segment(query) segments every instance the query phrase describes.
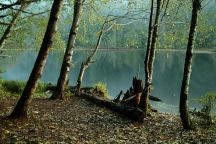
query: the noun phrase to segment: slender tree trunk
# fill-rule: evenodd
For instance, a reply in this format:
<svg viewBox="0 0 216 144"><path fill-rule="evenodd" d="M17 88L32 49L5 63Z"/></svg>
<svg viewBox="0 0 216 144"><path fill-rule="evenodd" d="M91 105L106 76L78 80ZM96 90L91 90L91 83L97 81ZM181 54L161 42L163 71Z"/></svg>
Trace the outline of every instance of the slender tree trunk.
<svg viewBox="0 0 216 144"><path fill-rule="evenodd" d="M31 101L31 97L36 88L37 82L41 76L46 60L48 56L49 49L51 48L53 41L54 36L56 32L57 25L57 21L59 18L60 12L63 5L64 0L54 0L50 15L49 21L47 27L45 35L38 55L32 71L26 85L22 94L17 104L9 117L10 118L14 119L18 119L27 118L27 114L28 106Z"/></svg>
<svg viewBox="0 0 216 144"><path fill-rule="evenodd" d="M84 74L85 71L88 66L89 65L84 65L86 64L82 63L79 74L77 80L76 86L75 93L76 96L80 96L81 92L81 87L82 81Z"/></svg>
<svg viewBox="0 0 216 144"><path fill-rule="evenodd" d="M61 71L59 76L56 88L53 94L53 95L49 98L53 100L58 99L63 99L64 95L65 88L66 82L68 79L68 74L70 70L70 66L72 61L72 58L74 50L75 45L76 35L78 28L81 15L82 11L82 8L84 0L75 0L74 3L74 13L73 20L71 28L70 33L66 50L64 56L63 62L61 67Z"/></svg>
<svg viewBox="0 0 216 144"><path fill-rule="evenodd" d="M96 53L100 45L101 41L104 31L104 26L105 28L106 21L105 21L101 29L96 45L94 51L92 53L87 59L84 63L82 63L79 74L77 81L76 89L75 91L75 95L80 96L81 92L80 89L81 91L82 78L83 80L84 73L85 71L89 66L92 62L92 60Z"/></svg>
<svg viewBox="0 0 216 144"><path fill-rule="evenodd" d="M149 75L149 68L148 66L150 54L152 41L152 30L153 32L152 22L154 10L154 0L152 0L151 5L150 19L149 21L148 36L148 40L146 54L144 62L145 68L145 82L147 82L150 76Z"/></svg>
<svg viewBox="0 0 216 144"><path fill-rule="evenodd" d="M155 51L158 34L159 22L160 13L161 5L162 1L161 0L157 0L157 7L156 12L155 19L153 27L153 29L152 31L151 25L152 21L153 9L153 5L154 1L152 0L151 12L150 16L149 31L148 45L146 55L147 56L145 59L145 87L142 93L140 105L139 106L144 112L145 117L147 117L148 111L149 100L149 96L151 92L152 81L153 71L153 67L155 56Z"/></svg>
<svg viewBox="0 0 216 144"><path fill-rule="evenodd" d="M150 86L151 85L147 86L148 85L149 75L149 70L148 66L150 53L151 47L152 36L152 32L153 28L152 27L152 23L154 8L154 0L152 0L151 3L150 19L149 20L148 35L148 40L146 53L144 62L145 78L145 87L142 93L140 101L139 106L142 110L146 110L145 114L143 115L147 116L148 102L148 98L146 94L147 94L147 89L148 91Z"/></svg>
<svg viewBox="0 0 216 144"><path fill-rule="evenodd" d="M3 48L5 43L9 36L11 32L13 27L14 27L16 22L18 18L22 12L30 3L26 3L25 2L21 3L21 6L19 10L14 14L10 23L6 29L1 37L0 42L0 49L1 49Z"/></svg>
<svg viewBox="0 0 216 144"><path fill-rule="evenodd" d="M194 0L193 2L193 6L192 13L190 30L189 35L187 48L185 61L183 78L182 83L180 97L180 115L184 129L192 129L193 127L193 125L190 119L190 117L188 111L188 107L187 100L188 96L190 79L192 68L192 61L193 51L195 40L195 35L198 19L198 11L199 11L201 7L201 3L200 0Z"/></svg>
<svg viewBox="0 0 216 144"><path fill-rule="evenodd" d="M149 75L150 85L152 82L153 71L153 67L155 56L155 50L158 36L159 22L160 12L161 8L161 4L162 0L157 0L157 4L156 15L154 25L152 37L151 50L150 49L149 64Z"/></svg>

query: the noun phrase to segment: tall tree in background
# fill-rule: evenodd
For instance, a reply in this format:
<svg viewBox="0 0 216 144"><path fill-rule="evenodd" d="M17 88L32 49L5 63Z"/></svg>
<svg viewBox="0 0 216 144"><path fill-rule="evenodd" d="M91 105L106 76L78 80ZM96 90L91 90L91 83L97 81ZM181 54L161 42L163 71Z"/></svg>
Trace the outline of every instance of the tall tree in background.
<svg viewBox="0 0 216 144"><path fill-rule="evenodd" d="M41 76L45 64L47 59L49 50L52 46L53 40L56 30L57 26L57 22L59 18L60 12L63 5L64 0L54 0L51 11L50 16L47 27L45 35L38 55L32 71L26 85L22 94L17 104L9 117L9 118L14 119L18 119L27 118L27 112L28 106L31 101L31 97L37 85L37 82Z"/></svg>
<svg viewBox="0 0 216 144"><path fill-rule="evenodd" d="M180 111L180 115L184 129L192 129L193 127L193 125L190 119L188 111L188 107L187 100L188 96L190 79L192 68L192 61L193 51L195 40L195 35L198 19L198 13L201 8L201 1L199 0L193 0L192 3L192 12L191 23L190 28L188 41L186 55L185 61L183 78L182 83L180 97L180 107L179 105Z"/></svg>
<svg viewBox="0 0 216 144"><path fill-rule="evenodd" d="M81 16L84 0L75 0L74 3L74 11L73 20L70 32L67 47L64 56L63 62L61 68L60 74L58 80L56 88L53 94L53 95L49 98L53 100L58 99L63 99L65 90L66 83L68 79L68 74L70 70L70 66L72 61L72 58L74 50L76 37L77 32Z"/></svg>
<svg viewBox="0 0 216 144"><path fill-rule="evenodd" d="M161 9L162 0L157 0L157 4L156 13L154 21L154 25L152 26L153 15L154 7L154 0L152 0L151 5L151 10L149 24L148 45L147 43L147 45L146 56L144 61L145 67L145 87L142 93L140 102L139 106L144 112L145 117L147 117L148 109L149 102L148 101L151 90L152 85L153 67L155 56L155 51L158 34L159 22L160 13Z"/></svg>

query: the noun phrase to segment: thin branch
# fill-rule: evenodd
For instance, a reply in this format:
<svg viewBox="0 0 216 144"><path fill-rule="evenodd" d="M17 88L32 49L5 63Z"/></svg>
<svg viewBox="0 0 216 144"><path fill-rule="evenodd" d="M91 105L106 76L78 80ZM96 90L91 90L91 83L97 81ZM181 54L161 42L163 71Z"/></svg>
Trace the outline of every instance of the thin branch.
<svg viewBox="0 0 216 144"><path fill-rule="evenodd" d="M17 1L11 4L6 4L0 3L1 9L0 7L0 11L11 8L14 6L18 5L27 4L34 2L37 2L41 0L17 0Z"/></svg>
<svg viewBox="0 0 216 144"><path fill-rule="evenodd" d="M18 0L14 3L6 5L8 4L6 4L0 3L0 4L2 7L1 6L0 11L10 8L16 5L20 5L22 3L20 2L22 1Z"/></svg>
<svg viewBox="0 0 216 144"><path fill-rule="evenodd" d="M0 25L8 26L9 25L17 25L15 23L11 23L3 22L0 21Z"/></svg>
<svg viewBox="0 0 216 144"><path fill-rule="evenodd" d="M4 18L10 15L8 14L6 15L0 15L0 18Z"/></svg>
<svg viewBox="0 0 216 144"><path fill-rule="evenodd" d="M44 14L48 12L50 12L50 10L46 10L46 11L38 13L33 13L29 16L28 16L21 18L21 20L26 19L30 17L34 17L35 16Z"/></svg>
<svg viewBox="0 0 216 144"><path fill-rule="evenodd" d="M28 12L30 11L21 10L16 8L12 8L12 10L21 11L23 13L30 14L34 15L38 13ZM44 13L46 12L50 12L50 10L46 10ZM41 13L41 12L40 11L40 13Z"/></svg>
<svg viewBox="0 0 216 144"><path fill-rule="evenodd" d="M161 20L162 22L164 17L167 13L167 11L169 4L169 0L167 0L167 3L166 4L164 13L161 18Z"/></svg>
<svg viewBox="0 0 216 144"><path fill-rule="evenodd" d="M9 55L0 55L0 57L4 58L7 57L12 57Z"/></svg>
<svg viewBox="0 0 216 144"><path fill-rule="evenodd" d="M180 9L182 4L184 3L182 2L180 2L177 8L176 15L177 15Z"/></svg>

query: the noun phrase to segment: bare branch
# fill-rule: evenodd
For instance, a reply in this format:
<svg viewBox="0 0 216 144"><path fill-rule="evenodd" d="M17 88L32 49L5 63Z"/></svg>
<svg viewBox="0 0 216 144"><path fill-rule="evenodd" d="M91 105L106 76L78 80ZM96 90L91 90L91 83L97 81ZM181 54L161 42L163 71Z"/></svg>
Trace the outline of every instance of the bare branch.
<svg viewBox="0 0 216 144"><path fill-rule="evenodd" d="M167 2L165 8L164 14L162 15L161 20L162 21L164 17L167 13L168 6L169 4L169 0L167 0Z"/></svg>
<svg viewBox="0 0 216 144"><path fill-rule="evenodd" d="M0 11L8 9L13 7L14 6L18 5L27 4L34 2L37 2L41 0L17 0L17 1L11 4L6 4L0 3L1 9L0 7Z"/></svg>
<svg viewBox="0 0 216 144"><path fill-rule="evenodd" d="M10 8L16 5L20 5L22 3L20 2L22 1L18 0L14 3L10 4L6 4L0 3L1 6L0 11Z"/></svg>
<svg viewBox="0 0 216 144"><path fill-rule="evenodd" d="M50 10L47 10L43 12L39 12L39 13L31 13L31 15L30 16L26 16L26 17L21 18L21 20L26 19L30 17L33 17L39 15L45 14L45 13L50 12ZM30 14L30 13L29 14Z"/></svg>

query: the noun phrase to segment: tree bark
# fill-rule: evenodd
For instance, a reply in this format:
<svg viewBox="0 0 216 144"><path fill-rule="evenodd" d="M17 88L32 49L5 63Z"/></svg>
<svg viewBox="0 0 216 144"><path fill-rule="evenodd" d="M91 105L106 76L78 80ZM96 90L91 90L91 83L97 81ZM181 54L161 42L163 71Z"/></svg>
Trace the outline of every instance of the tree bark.
<svg viewBox="0 0 216 144"><path fill-rule="evenodd" d="M81 92L80 94L81 90L81 86L84 73L87 66L86 64L85 66L83 62L81 65L81 66L77 81L76 85L75 94L76 96L80 96Z"/></svg>
<svg viewBox="0 0 216 144"><path fill-rule="evenodd" d="M150 18L149 22L148 35L148 40L146 54L144 62L145 76L145 87L142 93L140 100L139 106L143 111L144 109L144 113L145 117L147 116L147 112L149 100L148 101L147 92L148 94L147 90L149 90L150 86L147 86L150 84L148 83L149 77L149 68L148 66L150 53L151 47L152 36L152 32L153 28L152 27L152 23L154 8L154 0L152 0L151 3L151 7Z"/></svg>
<svg viewBox="0 0 216 144"><path fill-rule="evenodd" d="M158 36L159 21L161 5L161 0L157 0L157 6L155 19L153 27L153 29L152 31L151 25L152 21L153 13L154 0L152 0L151 12L150 16L149 31L148 45L146 55L145 62L145 87L142 93L141 97L141 101L139 106L144 112L145 117L147 117L148 111L149 96L151 92L152 81L153 73L153 67L155 56L155 52L156 44Z"/></svg>
<svg viewBox="0 0 216 144"><path fill-rule="evenodd" d="M37 85L37 83L39 79L40 78L45 65L49 50L51 48L53 41L54 36L56 31L57 26L57 22L59 18L60 12L63 5L64 0L54 0L50 15L50 16L46 31L41 47L32 71L26 85L22 94L17 104L9 117L9 118L14 119L18 119L27 118L27 114L28 106L31 101L31 97Z"/></svg>
<svg viewBox="0 0 216 144"><path fill-rule="evenodd" d="M198 11L199 11L201 7L201 3L200 0L194 0L193 3L192 15L191 20L191 24L190 28L188 41L186 55L184 67L184 71L182 83L180 97L180 104L179 109L180 107L180 115L184 129L188 129L188 130L193 128L193 125L190 119L189 113L188 110L188 106L187 101L189 89L190 79L191 74L192 70L192 61L193 51L195 40L195 35L198 19Z"/></svg>
<svg viewBox="0 0 216 144"><path fill-rule="evenodd" d="M106 21L105 21L101 29L96 45L94 50L84 63L82 63L78 77L77 82L75 93L75 95L80 96L81 92L80 92L82 81L84 74L85 71L89 66L92 62L93 58L95 55L100 45L102 37L104 32L104 28L106 23Z"/></svg>
<svg viewBox="0 0 216 144"><path fill-rule="evenodd" d="M81 15L82 11L82 8L84 0L75 0L74 3L74 13L73 20L70 32L67 47L64 56L63 62L61 68L60 74L58 79L57 86L53 95L49 98L53 100L58 99L63 99L64 95L65 88L66 82L68 79L68 74L70 70L70 67L74 50L75 45L76 35L78 28Z"/></svg>
<svg viewBox="0 0 216 144"><path fill-rule="evenodd" d="M13 27L14 27L16 22L18 18L22 12L30 3L25 3L25 0L22 4L21 2L21 6L19 10L14 14L10 23L4 32L0 40L0 49L1 49L3 48L5 43L9 36L11 32Z"/></svg>

